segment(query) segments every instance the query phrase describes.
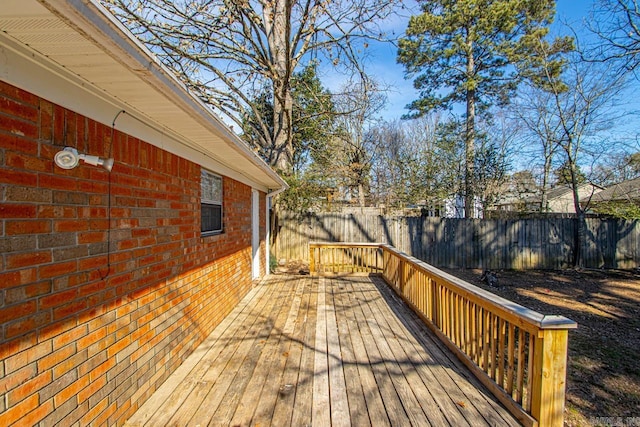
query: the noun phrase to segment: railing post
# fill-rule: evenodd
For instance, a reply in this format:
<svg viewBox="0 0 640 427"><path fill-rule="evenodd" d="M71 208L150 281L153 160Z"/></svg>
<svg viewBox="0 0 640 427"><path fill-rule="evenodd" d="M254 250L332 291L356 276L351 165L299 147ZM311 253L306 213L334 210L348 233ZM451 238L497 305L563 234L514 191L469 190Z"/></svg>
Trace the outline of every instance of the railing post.
<svg viewBox="0 0 640 427"><path fill-rule="evenodd" d="M565 404L566 372L568 344L568 330L577 327L576 323L561 316L546 316L535 339L533 371L531 375L532 386L531 391L531 414L539 423L540 427L555 426L562 427L563 421Z"/></svg>
<svg viewBox="0 0 640 427"><path fill-rule="evenodd" d="M385 281L389 282L388 275L388 256L387 252L384 247L381 247L381 274Z"/></svg>
<svg viewBox="0 0 640 427"><path fill-rule="evenodd" d="M314 246L311 243L309 246L309 253L310 271L310 275L314 275L316 271L315 256Z"/></svg>

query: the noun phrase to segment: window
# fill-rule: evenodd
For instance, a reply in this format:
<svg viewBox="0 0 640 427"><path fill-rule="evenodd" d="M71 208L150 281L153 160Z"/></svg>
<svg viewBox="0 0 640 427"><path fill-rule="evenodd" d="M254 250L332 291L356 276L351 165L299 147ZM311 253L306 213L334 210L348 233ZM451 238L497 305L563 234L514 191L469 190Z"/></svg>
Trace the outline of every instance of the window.
<svg viewBox="0 0 640 427"><path fill-rule="evenodd" d="M222 177L213 174L202 169L201 176L201 232L204 234L214 234L221 233L223 228L222 213Z"/></svg>

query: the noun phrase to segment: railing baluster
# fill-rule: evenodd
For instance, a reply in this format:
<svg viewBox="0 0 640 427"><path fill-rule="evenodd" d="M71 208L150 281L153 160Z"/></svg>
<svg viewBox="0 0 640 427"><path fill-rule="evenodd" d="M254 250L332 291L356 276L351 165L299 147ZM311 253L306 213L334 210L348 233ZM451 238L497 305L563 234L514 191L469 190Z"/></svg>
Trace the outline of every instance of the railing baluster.
<svg viewBox="0 0 640 427"><path fill-rule="evenodd" d="M489 366L488 362L491 337L490 331L491 325L491 314L489 311L485 311L484 316L483 341L483 357L482 368L488 375L489 371Z"/></svg>
<svg viewBox="0 0 640 427"><path fill-rule="evenodd" d="M469 354L470 350L469 335L469 323L470 325L469 318L470 314L469 312L468 301L466 298L462 298L462 305L461 310L462 318L461 316L462 322L462 334L463 344L462 349L464 353Z"/></svg>
<svg viewBox="0 0 640 427"><path fill-rule="evenodd" d="M496 361L498 365L497 382L500 387L504 388L505 359L505 334L506 336L505 321L498 317L498 357Z"/></svg>
<svg viewBox="0 0 640 427"><path fill-rule="evenodd" d="M498 331L498 326L499 320L496 315L492 314L491 317L491 357L490 355L491 366L490 377L495 380L496 378L497 367L497 363Z"/></svg>
<svg viewBox="0 0 640 427"><path fill-rule="evenodd" d="M451 307L451 311L450 318L452 326L451 333L451 338L454 343L458 346L460 346L459 338L458 333L458 297L459 296L452 292L450 293Z"/></svg>
<svg viewBox="0 0 640 427"><path fill-rule="evenodd" d="M476 306L476 326L475 330L476 340L476 349L475 364L480 367L482 366L483 343L484 339L484 335L482 334L483 314L483 310L481 306Z"/></svg>
<svg viewBox="0 0 640 427"><path fill-rule="evenodd" d="M514 367L515 349L515 327L512 323L508 323L508 343L507 366L507 383L505 389L508 395L513 396Z"/></svg>
<svg viewBox="0 0 640 427"><path fill-rule="evenodd" d="M459 346L463 352L467 353L466 347L467 343L466 336L466 320L465 301L464 297L458 295L458 306L459 314L458 312L459 331L458 333L460 342Z"/></svg>
<svg viewBox="0 0 640 427"><path fill-rule="evenodd" d="M460 337L459 312L459 296L456 292L451 292L452 307L454 311L452 314L452 323L454 324L453 331L452 331L454 335L457 347L460 347L461 343Z"/></svg>
<svg viewBox="0 0 640 427"><path fill-rule="evenodd" d="M444 309L443 313L442 322L444 326L444 331L445 335L449 338L451 337L450 330L450 323L451 319L450 310L450 294L447 288L443 286L441 286L444 302Z"/></svg>
<svg viewBox="0 0 640 427"><path fill-rule="evenodd" d="M469 302L470 308L469 307L470 317L470 322L469 326L470 336L470 348L469 355L473 361L477 363L477 327L476 323L477 305L470 300Z"/></svg>
<svg viewBox="0 0 640 427"><path fill-rule="evenodd" d="M517 364L516 387L516 395L515 399L518 403L522 404L523 400L523 383L524 379L525 353L525 335L524 331L520 328L518 328L518 353Z"/></svg>
<svg viewBox="0 0 640 427"><path fill-rule="evenodd" d="M526 400L523 406L526 411L529 412L531 411L532 398L533 376L533 367L535 356L534 354L535 350L535 339L534 335L530 333L528 343L527 367L526 384L527 384L526 391Z"/></svg>

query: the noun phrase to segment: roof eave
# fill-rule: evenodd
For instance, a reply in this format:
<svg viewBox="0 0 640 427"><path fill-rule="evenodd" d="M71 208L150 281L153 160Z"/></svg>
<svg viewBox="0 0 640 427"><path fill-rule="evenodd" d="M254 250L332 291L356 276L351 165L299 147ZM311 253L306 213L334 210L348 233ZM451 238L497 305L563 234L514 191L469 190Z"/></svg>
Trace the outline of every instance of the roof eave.
<svg viewBox="0 0 640 427"><path fill-rule="evenodd" d="M142 80L155 87L166 89L165 94L171 101L184 110L190 112L199 123L222 137L230 147L240 153L243 157L261 170L265 175L261 181L271 191L288 187L285 181L274 171L216 116L206 104L190 93L182 82L165 66L125 27L107 10L95 0L39 0L41 4L61 19L81 32L84 36L98 44L115 56L122 65L135 72Z"/></svg>

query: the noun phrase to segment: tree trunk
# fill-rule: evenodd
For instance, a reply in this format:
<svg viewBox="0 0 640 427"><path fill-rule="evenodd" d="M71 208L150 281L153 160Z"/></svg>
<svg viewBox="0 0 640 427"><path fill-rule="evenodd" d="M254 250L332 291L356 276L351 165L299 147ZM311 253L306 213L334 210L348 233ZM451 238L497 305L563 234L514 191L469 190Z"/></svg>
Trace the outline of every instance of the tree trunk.
<svg viewBox="0 0 640 427"><path fill-rule="evenodd" d="M465 202L465 218L473 218L474 212L474 167L475 123L475 99L474 101L475 91L467 91L467 115L466 122L465 145Z"/></svg>
<svg viewBox="0 0 640 427"><path fill-rule="evenodd" d="M582 268L584 264L583 250L586 239L586 223L585 214L580 204L579 185L577 178L576 166L570 154L572 150L568 150L569 155L568 158L568 163L570 172L571 184L573 195L574 207L576 215L576 219L577 223L575 244L574 263L574 268ZM571 149L571 142L569 142L569 146Z"/></svg>
<svg viewBox="0 0 640 427"><path fill-rule="evenodd" d="M365 198L364 187L361 181L358 185L359 199L359 203L360 207L365 207Z"/></svg>
<svg viewBox="0 0 640 427"><path fill-rule="evenodd" d="M285 175L292 175L293 169L292 118L292 99L291 88L284 84L274 85L274 141L270 161L271 166L279 172Z"/></svg>
<svg viewBox="0 0 640 427"><path fill-rule="evenodd" d="M475 126L475 89L468 88L466 95L466 121L465 144L465 165L464 204L465 218L472 218L474 213L474 172ZM468 39L467 44L468 51L467 54L467 79L471 79L475 72L475 61L473 51L473 42Z"/></svg>
<svg viewBox="0 0 640 427"><path fill-rule="evenodd" d="M577 215L576 244L574 262L574 268L580 269L584 267L584 249L586 244L586 240L587 230L585 213L581 210Z"/></svg>
<svg viewBox="0 0 640 427"><path fill-rule="evenodd" d="M545 158L543 174L543 179L541 193L540 212L548 212L548 198L547 191L551 166L551 157L549 156Z"/></svg>
<svg viewBox="0 0 640 427"><path fill-rule="evenodd" d="M292 171L293 158L292 125L293 117L292 113L293 105L293 99L290 84L290 79L292 72L292 66L289 54L290 36L289 15L290 11L288 0L276 0L272 2L267 2L263 12L265 21L268 29L269 46L274 58L274 71L273 82L274 104L273 108L274 120L274 133L273 146L270 158L270 163L276 170L285 175L290 175Z"/></svg>

